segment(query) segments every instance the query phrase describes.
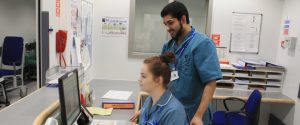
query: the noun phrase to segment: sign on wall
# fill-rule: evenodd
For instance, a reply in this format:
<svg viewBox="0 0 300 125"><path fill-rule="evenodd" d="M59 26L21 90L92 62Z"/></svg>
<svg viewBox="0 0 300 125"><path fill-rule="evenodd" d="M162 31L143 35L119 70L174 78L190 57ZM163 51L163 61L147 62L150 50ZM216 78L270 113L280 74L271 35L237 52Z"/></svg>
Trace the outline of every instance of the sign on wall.
<svg viewBox="0 0 300 125"><path fill-rule="evenodd" d="M101 36L119 36L117 37L123 36L127 36L127 34L128 18L124 17L102 17L101 23L102 25L101 32Z"/></svg>
<svg viewBox="0 0 300 125"><path fill-rule="evenodd" d="M60 0L56 0L56 17L60 17L60 11L61 5Z"/></svg>

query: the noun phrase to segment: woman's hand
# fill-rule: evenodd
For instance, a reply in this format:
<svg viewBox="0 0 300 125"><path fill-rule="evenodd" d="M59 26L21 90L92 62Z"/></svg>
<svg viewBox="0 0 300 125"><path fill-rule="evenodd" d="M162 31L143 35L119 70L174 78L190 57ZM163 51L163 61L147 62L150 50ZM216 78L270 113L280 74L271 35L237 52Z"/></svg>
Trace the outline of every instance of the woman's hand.
<svg viewBox="0 0 300 125"><path fill-rule="evenodd" d="M137 111L130 119L131 122L137 122L137 118L138 119L140 115L140 111Z"/></svg>
<svg viewBox="0 0 300 125"><path fill-rule="evenodd" d="M194 116L190 123L190 125L203 125L202 119L201 119L198 117L196 117Z"/></svg>

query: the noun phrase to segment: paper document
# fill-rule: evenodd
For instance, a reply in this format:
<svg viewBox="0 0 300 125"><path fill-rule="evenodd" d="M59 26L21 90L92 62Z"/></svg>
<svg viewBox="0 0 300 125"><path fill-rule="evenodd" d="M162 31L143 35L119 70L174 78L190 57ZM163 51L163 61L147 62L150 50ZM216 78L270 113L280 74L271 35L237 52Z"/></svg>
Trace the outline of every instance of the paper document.
<svg viewBox="0 0 300 125"><path fill-rule="evenodd" d="M91 114L95 115L99 115L110 116L112 113L113 108L103 109L104 108L92 107L87 107L87 109Z"/></svg>
<svg viewBox="0 0 300 125"><path fill-rule="evenodd" d="M54 79L48 82L50 84L58 84L58 79Z"/></svg>
<svg viewBox="0 0 300 125"><path fill-rule="evenodd" d="M125 100L129 100L127 99L131 96L132 92L130 91L122 91L110 90L101 98L112 99Z"/></svg>
<svg viewBox="0 0 300 125"><path fill-rule="evenodd" d="M93 120L91 124L92 125L117 125L117 120Z"/></svg>
<svg viewBox="0 0 300 125"><path fill-rule="evenodd" d="M47 85L49 87L57 87L58 85L58 79L52 79L54 80L49 81Z"/></svg>
<svg viewBox="0 0 300 125"><path fill-rule="evenodd" d="M92 123L90 124L93 125L132 125L132 123L127 120L103 120L93 119Z"/></svg>

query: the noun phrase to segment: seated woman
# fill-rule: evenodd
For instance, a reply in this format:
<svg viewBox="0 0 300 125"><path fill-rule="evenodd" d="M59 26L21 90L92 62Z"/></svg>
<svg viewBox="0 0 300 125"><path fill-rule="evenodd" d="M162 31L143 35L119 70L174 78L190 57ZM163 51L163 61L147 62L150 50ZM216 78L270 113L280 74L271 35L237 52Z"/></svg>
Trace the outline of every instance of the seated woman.
<svg viewBox="0 0 300 125"><path fill-rule="evenodd" d="M187 117L183 106L174 96L168 89L167 91L167 85L170 81L171 71L168 65L175 57L172 53L168 53L167 55L157 56L152 57L145 59L141 69L141 76L139 80L140 89L146 92L150 95L145 101L143 106L139 114L139 125L188 125Z"/></svg>

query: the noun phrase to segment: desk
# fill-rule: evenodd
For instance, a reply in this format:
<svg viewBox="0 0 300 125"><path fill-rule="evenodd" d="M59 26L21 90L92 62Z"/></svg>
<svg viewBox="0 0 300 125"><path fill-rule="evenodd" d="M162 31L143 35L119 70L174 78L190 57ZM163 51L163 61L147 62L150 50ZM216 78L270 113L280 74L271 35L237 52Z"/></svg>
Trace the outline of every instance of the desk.
<svg viewBox="0 0 300 125"><path fill-rule="evenodd" d="M59 98L58 95L58 88L44 87L27 96L19 101L0 111L0 121L1 125L31 125L40 112L44 110ZM137 96L139 91L139 87L137 82L124 81L100 80L92 80L90 84L92 89L93 89L96 96L95 106L100 106L101 102L100 99L109 89L117 90L132 91L133 93L129 100L136 101ZM124 120L128 121L133 114L134 114L134 110L127 109L121 110L113 110L113 111L111 116L95 116L94 119L113 120Z"/></svg>
<svg viewBox="0 0 300 125"><path fill-rule="evenodd" d="M41 112L58 99L58 89L56 88L48 88L44 87L40 89L25 97L0 111L0 117L1 125L32 125L32 124L34 120L39 114Z"/></svg>
<svg viewBox="0 0 300 125"><path fill-rule="evenodd" d="M31 125L35 119L39 114L59 98L58 95L58 88L43 87L35 92L27 96L21 100L0 111L0 117L1 125ZM95 103L94 101L95 106L100 106L101 102L100 98L110 89L116 90L131 91L133 92L129 100L132 101L136 101L139 91L139 87L136 81L129 81L105 80L92 80L90 84L91 88L93 89L96 97ZM95 116L95 119L114 120L128 120L134 114L134 110L126 109L122 109L118 110L113 110L112 116ZM214 96L214 99L222 99L228 96L237 96L246 97L251 92L244 91L238 92L227 90L217 89ZM272 99L276 101L269 101L272 103L282 103L282 101L278 101L277 97L278 98L285 98L283 99L295 102L291 99L280 93L270 94L263 95L263 100L268 99Z"/></svg>
<svg viewBox="0 0 300 125"><path fill-rule="evenodd" d="M227 89L217 88L214 94L214 97L212 97L216 100L222 100L228 97L237 97L242 99L245 100L249 97L252 92L253 91L245 90L237 90ZM289 104L295 104L295 100L292 99L288 97L280 92L262 92L262 99L261 101L265 103L272 103Z"/></svg>

